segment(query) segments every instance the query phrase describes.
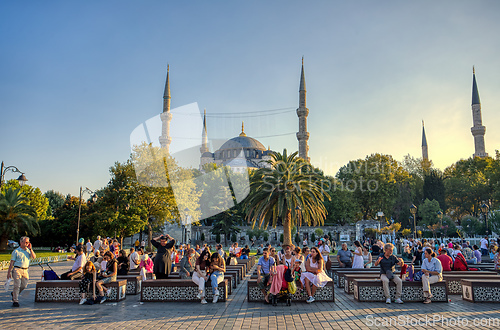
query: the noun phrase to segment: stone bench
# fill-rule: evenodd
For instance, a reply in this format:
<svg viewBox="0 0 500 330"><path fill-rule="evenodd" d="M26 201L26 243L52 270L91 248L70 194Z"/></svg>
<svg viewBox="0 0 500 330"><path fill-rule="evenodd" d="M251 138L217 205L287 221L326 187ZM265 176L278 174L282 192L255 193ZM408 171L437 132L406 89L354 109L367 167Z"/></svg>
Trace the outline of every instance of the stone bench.
<svg viewBox="0 0 500 330"><path fill-rule="evenodd" d="M454 271L450 272L443 272L443 280L447 280L448 294L451 295L462 295L462 289L460 281L464 278L489 278L493 276L494 280L496 276L499 280L500 278L495 272L480 271L480 272L472 271ZM357 274L349 273L345 273L341 275L344 279L345 284L344 287L344 292L349 294L353 294L354 290L353 281L358 278L363 279L378 279L381 275L378 273L367 273ZM394 273L399 275L399 272Z"/></svg>
<svg viewBox="0 0 500 330"><path fill-rule="evenodd" d="M236 265L230 266L226 265L226 270L235 271L235 269L238 273L239 278L242 279L244 278L246 274L245 267L242 265Z"/></svg>
<svg viewBox="0 0 500 330"><path fill-rule="evenodd" d="M141 292L142 276L138 275L132 275L128 274L130 275L117 275L117 280L123 280L121 279L127 280L126 293L126 294L131 295L136 295L140 293Z"/></svg>
<svg viewBox="0 0 500 330"><path fill-rule="evenodd" d="M261 291L256 280L249 279L247 285L247 298L248 302L264 302L264 296ZM329 281L324 288L318 288L314 296L316 301L331 302L335 302L334 295L334 285L332 281ZM301 291L297 290L295 294L291 296L291 301L305 301L309 298L305 290Z"/></svg>
<svg viewBox="0 0 500 330"><path fill-rule="evenodd" d="M198 286L189 279L184 280L182 279L162 279L160 280L148 280L143 282L140 301L145 302L201 302L197 297L198 293ZM218 286L219 292L219 301L227 301L229 281L228 279L224 279ZM205 298L208 300L213 298L212 289L211 285L209 283L205 288Z"/></svg>
<svg viewBox="0 0 500 330"><path fill-rule="evenodd" d="M232 289L235 288L236 288L236 282L235 275L234 273L228 274L230 273L224 273L224 279L227 279L229 284L227 288L228 290L228 295L231 295L232 293ZM179 274L177 273L172 273L169 275L169 279L181 279ZM190 278L188 279L192 281L192 279Z"/></svg>
<svg viewBox="0 0 500 330"><path fill-rule="evenodd" d="M333 277L332 278L337 286L337 287L342 288L346 287L345 286L345 279L344 275L347 274L380 274L380 268L378 267L373 267L375 268L363 269L357 269L343 268L339 270L334 271L333 273ZM396 274L400 274L400 270L398 268L395 273ZM415 272L419 271L420 267L416 268L415 267Z"/></svg>
<svg viewBox="0 0 500 330"><path fill-rule="evenodd" d="M354 299L360 302L385 302L386 298L385 298L381 280L365 279L356 279L354 282ZM405 302L420 302L424 301L422 286L422 282L404 281L403 284L401 299ZM448 302L448 297L446 281L442 281L431 285L431 292L433 296L432 301L435 302ZM389 284L390 286L390 291L391 299L395 299L396 287L395 283L391 281Z"/></svg>
<svg viewBox="0 0 500 330"><path fill-rule="evenodd" d="M79 280L57 280L55 281L41 281L36 283L35 302L79 302L81 298L81 294L79 292ZM126 294L127 280L123 279L103 285L107 288L111 290L111 294L107 299L107 301L120 301L126 299Z"/></svg>
<svg viewBox="0 0 500 330"><path fill-rule="evenodd" d="M463 300L475 303L478 302L493 303L491 302L500 303L500 280L468 279L463 279L461 281L462 291L463 289L462 298Z"/></svg>

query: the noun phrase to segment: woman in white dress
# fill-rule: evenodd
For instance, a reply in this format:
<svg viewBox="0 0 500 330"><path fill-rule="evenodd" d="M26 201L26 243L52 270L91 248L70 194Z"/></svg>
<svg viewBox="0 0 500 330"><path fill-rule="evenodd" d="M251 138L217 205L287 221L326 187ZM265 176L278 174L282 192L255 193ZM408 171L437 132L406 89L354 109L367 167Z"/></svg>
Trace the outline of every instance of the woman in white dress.
<svg viewBox="0 0 500 330"><path fill-rule="evenodd" d="M307 292L309 296L306 302L311 304L315 300L313 297L318 287L324 287L332 278L328 277L324 270L325 264L324 260L317 247L311 248L311 252L310 256L305 263L306 272L302 273L300 279Z"/></svg>
<svg viewBox="0 0 500 330"><path fill-rule="evenodd" d="M356 248L354 252L353 251L354 257L352 267L353 269L358 268L364 268L364 262L362 249L361 245L359 241L355 241L354 244Z"/></svg>

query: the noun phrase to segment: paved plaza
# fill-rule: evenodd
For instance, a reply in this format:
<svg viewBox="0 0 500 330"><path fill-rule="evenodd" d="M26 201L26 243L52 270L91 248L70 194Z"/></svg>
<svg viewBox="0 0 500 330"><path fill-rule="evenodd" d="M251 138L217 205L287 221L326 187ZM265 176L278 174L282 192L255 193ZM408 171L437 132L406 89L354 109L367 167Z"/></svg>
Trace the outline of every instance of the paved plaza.
<svg viewBox="0 0 500 330"><path fill-rule="evenodd" d="M440 329L448 327L467 329L480 329L500 328L499 304L475 304L462 301L461 296L451 296L451 302L425 305L420 303L407 303L402 305L379 303L361 303L354 301L353 296L345 294L342 289L335 288L335 303L314 303L309 305L304 302L294 303L288 308L283 302L276 307L259 303L248 303L246 297L248 276L229 297L228 301L204 305L197 303L140 303L140 295L127 295L126 300L116 303L111 302L100 305L85 305L81 306L76 303L34 303L35 282L41 279L41 268L33 265L30 269L30 278L29 289L20 298L21 308L12 308L10 293L6 293L3 289L0 295L0 329L72 329L118 329L135 328L170 329L346 329L388 328L409 329ZM71 268L71 262L52 264L58 275ZM6 271L0 271L0 279L4 284L6 277ZM392 321L392 326L386 323Z"/></svg>

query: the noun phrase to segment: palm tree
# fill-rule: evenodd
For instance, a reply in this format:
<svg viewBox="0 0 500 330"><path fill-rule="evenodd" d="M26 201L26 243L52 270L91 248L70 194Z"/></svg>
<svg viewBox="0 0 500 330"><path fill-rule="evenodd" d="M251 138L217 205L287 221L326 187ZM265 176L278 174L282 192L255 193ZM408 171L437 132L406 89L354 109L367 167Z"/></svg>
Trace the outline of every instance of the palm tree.
<svg viewBox="0 0 500 330"><path fill-rule="evenodd" d="M252 223L252 227L266 227L270 224L275 228L280 218L283 224L284 234L283 245L292 245L291 229L294 225L300 226L304 223L315 226L323 224L326 214L326 210L323 204L324 198L331 198L324 190L322 184L322 176L316 172L310 164L297 156L297 152L288 155L285 148L282 154L275 152L271 152L271 160L267 161L272 168L260 168L252 174L250 181L250 192L245 202L245 209L247 220Z"/></svg>
<svg viewBox="0 0 500 330"><path fill-rule="evenodd" d="M20 234L31 234L36 235L40 229L37 220L37 214L35 208L28 204L29 200L22 193L19 189L10 188L0 195L0 250L6 250L9 237L17 236Z"/></svg>

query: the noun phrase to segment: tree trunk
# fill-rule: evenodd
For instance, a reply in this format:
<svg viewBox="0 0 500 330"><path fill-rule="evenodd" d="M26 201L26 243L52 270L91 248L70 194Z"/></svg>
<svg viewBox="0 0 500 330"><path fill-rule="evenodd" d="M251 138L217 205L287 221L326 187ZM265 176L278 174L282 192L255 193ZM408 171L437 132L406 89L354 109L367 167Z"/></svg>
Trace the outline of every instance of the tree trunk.
<svg viewBox="0 0 500 330"><path fill-rule="evenodd" d="M0 236L0 250L3 251L7 250L8 246L8 237L7 235L4 235Z"/></svg>
<svg viewBox="0 0 500 330"><path fill-rule="evenodd" d="M287 210L287 212L285 218L283 222L283 247L290 246L292 245L292 241L291 232L292 228L291 219L291 210Z"/></svg>
<svg viewBox="0 0 500 330"><path fill-rule="evenodd" d="M150 223L148 221L148 226L147 224L148 230L148 250L151 251L152 251L152 243L151 245L152 237L152 227Z"/></svg>

